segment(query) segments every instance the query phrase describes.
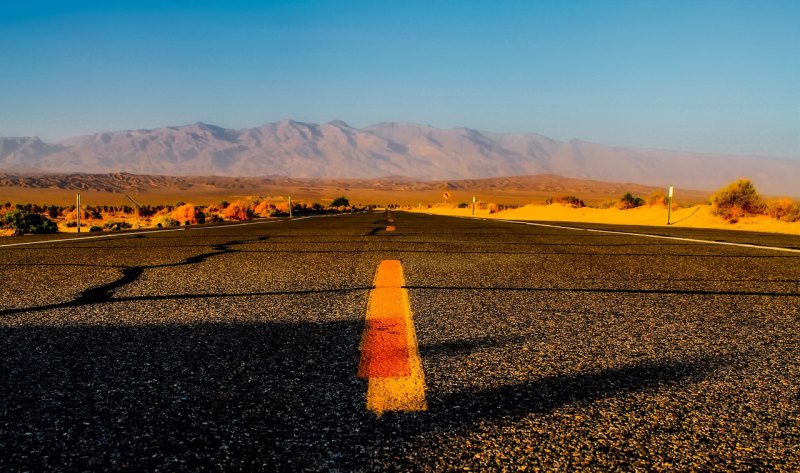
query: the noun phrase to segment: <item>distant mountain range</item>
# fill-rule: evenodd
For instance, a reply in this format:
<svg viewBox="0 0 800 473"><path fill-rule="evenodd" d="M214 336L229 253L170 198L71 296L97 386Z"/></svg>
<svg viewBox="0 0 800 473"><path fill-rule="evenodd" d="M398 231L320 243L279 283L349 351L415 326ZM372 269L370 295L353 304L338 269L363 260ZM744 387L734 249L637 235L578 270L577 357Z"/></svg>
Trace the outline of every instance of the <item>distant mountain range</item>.
<svg viewBox="0 0 800 473"><path fill-rule="evenodd" d="M762 193L800 195L800 160L615 147L575 140L564 142L533 133L517 134L494 133L466 128L441 129L412 123L383 123L359 129L340 121L318 124L285 120L259 127L236 130L201 123L148 130L106 132L72 138L56 143L46 143L36 137L0 138L0 171L20 173L120 173L180 176L257 176L280 175L298 178L376 178L386 176L405 176L416 179L442 180L550 174L582 179L636 183L658 186L674 185L687 189L713 190L736 178L750 177Z"/></svg>

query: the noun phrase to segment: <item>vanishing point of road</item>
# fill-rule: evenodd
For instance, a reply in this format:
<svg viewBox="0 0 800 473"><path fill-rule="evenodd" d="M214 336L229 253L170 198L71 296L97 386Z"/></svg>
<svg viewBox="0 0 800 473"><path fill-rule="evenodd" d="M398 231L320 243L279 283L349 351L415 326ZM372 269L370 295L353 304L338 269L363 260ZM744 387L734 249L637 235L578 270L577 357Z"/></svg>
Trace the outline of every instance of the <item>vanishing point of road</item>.
<svg viewBox="0 0 800 473"><path fill-rule="evenodd" d="M800 470L800 237L664 228L542 226L505 222L378 212L122 234L9 238L0 243L0 470L37 471L131 470L135 471L460 470ZM655 238L638 232L674 237Z"/></svg>

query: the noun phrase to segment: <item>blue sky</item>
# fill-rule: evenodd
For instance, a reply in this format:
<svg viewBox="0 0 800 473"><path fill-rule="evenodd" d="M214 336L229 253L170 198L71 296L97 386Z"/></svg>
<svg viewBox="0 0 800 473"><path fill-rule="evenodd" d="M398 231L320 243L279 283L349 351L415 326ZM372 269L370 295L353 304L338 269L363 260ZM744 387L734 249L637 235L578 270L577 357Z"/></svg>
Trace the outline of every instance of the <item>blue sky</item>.
<svg viewBox="0 0 800 473"><path fill-rule="evenodd" d="M464 126L499 132L534 132L565 140L575 138L615 145L800 158L800 1L449 1L296 1L288 2L198 1L2 1L0 7L0 136L38 135L49 140L104 130L157 127L203 121L233 128L251 127L285 118L316 122L341 119L358 128L382 121L412 121L444 128Z"/></svg>

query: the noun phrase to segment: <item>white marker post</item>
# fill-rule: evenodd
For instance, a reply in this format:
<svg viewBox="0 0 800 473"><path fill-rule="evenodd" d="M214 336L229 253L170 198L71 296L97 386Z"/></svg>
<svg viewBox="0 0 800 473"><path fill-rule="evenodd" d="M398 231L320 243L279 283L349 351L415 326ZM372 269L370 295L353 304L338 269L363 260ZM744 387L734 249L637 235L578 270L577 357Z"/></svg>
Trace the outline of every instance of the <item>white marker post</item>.
<svg viewBox="0 0 800 473"><path fill-rule="evenodd" d="M670 186L668 192L668 218L667 223L668 227L671 223L670 224L671 218L671 211L673 196L674 190L673 186Z"/></svg>
<svg viewBox="0 0 800 473"><path fill-rule="evenodd" d="M80 195L78 192L76 199L76 203L77 229L77 233L80 233L80 226L81 202Z"/></svg>
<svg viewBox="0 0 800 473"><path fill-rule="evenodd" d="M472 213L473 217L475 214L476 198L474 195L472 198Z"/></svg>
<svg viewBox="0 0 800 473"><path fill-rule="evenodd" d="M288 202L289 218L292 218L292 206L291 197L289 194L288 198Z"/></svg>

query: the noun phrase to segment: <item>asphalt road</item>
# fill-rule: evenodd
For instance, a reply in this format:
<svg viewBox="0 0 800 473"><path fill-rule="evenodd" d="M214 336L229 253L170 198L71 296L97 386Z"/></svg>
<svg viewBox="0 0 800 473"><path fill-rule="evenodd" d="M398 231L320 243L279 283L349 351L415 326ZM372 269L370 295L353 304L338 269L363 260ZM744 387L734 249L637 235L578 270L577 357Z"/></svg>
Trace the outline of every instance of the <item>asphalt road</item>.
<svg viewBox="0 0 800 473"><path fill-rule="evenodd" d="M800 470L800 253L485 221L393 213L395 232L386 232L387 215L375 213L151 233L0 248L0 470L292 471L301 470L409 470L420 471L545 469L550 470ZM384 259L401 259L425 376L428 411L415 413L387 413L379 418L365 408L366 381L356 376L367 301L377 266ZM669 229L686 237L798 248L798 238ZM8 238L1 245L34 240Z"/></svg>

